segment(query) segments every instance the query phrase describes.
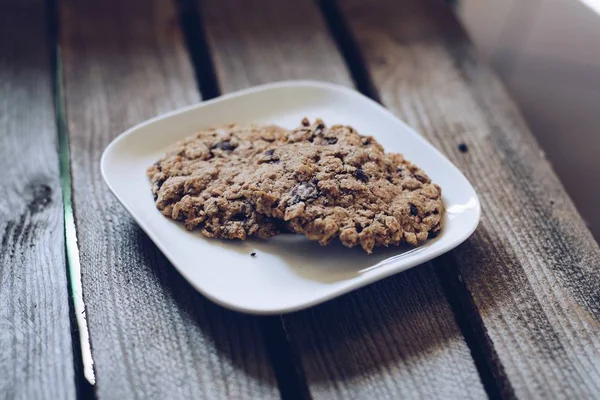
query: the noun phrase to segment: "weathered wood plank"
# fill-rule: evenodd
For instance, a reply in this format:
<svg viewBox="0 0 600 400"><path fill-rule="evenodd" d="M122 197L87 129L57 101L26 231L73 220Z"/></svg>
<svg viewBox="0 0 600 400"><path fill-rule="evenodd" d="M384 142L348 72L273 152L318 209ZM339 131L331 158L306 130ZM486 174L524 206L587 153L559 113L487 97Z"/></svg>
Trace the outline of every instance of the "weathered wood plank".
<svg viewBox="0 0 600 400"><path fill-rule="evenodd" d="M454 263L466 289L462 294L466 311L478 315L473 321L480 321L484 347L488 349L490 362L504 394L527 398L592 398L600 394L600 252L515 107L494 75L474 57L471 46L449 11L438 2L417 0L394 1L341 0L339 4L359 45L369 71L385 105L432 141L460 167L477 189L483 204L482 222L475 235L446 259ZM468 145L468 153L461 153L456 146L463 142Z"/></svg>
<svg viewBox="0 0 600 400"><path fill-rule="evenodd" d="M410 397L479 398L485 396L476 368L431 265L424 265L413 270L312 309L282 317L289 342L300 359L311 394L314 398L404 398ZM202 12L205 31L215 63L218 82L225 92L281 79L320 79L352 86L350 76L315 4L308 0L285 2L275 0L251 2L236 0L203 3Z"/></svg>
<svg viewBox="0 0 600 400"><path fill-rule="evenodd" d="M229 92L260 84L282 80L307 78L351 85L350 75L344 67L344 62L333 42L316 7L313 2L304 0L291 5L287 2L267 0L256 0L244 1L235 0L220 2L205 1L203 9L207 37L212 47L217 79L223 93Z"/></svg>
<svg viewBox="0 0 600 400"><path fill-rule="evenodd" d="M72 399L76 396L72 345L69 315L69 296L64 246L63 213L57 146L57 137L52 92L51 40L48 36L45 1L15 1L3 2L0 14L0 171L0 186L2 190L0 203L0 397L19 399L54 398Z"/></svg>
<svg viewBox="0 0 600 400"><path fill-rule="evenodd" d="M194 74L185 50L176 12L171 1L120 0L93 2L60 0L61 41L64 66L65 99L72 158L73 193L82 271L83 294L85 299L96 374L96 391L99 398L279 398L273 372L267 359L261 332L255 318L227 311L203 298L176 272L108 191L101 178L99 168L100 155L110 140L128 127L149 117L199 100Z"/></svg>

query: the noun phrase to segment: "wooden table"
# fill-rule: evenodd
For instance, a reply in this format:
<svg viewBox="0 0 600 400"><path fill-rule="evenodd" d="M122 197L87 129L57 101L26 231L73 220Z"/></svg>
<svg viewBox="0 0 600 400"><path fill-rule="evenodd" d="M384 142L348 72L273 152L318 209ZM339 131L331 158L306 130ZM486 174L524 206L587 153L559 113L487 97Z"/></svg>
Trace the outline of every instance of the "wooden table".
<svg viewBox="0 0 600 400"><path fill-rule="evenodd" d="M149 398L362 398L600 398L600 251L509 97L489 68L479 62L461 28L441 1L399 0L364 1L195 0L9 0L2 3L0 15L0 313L0 397L66 399L89 396L104 399ZM254 317L225 310L202 297L176 272L110 193L100 177L99 156L107 144L123 130L149 117L235 90L277 80L304 78L323 80L353 87L377 100L424 135L463 171L481 196L484 216L475 234L456 250L431 262L311 309L277 317ZM80 284L87 318L81 318ZM468 145L468 152L458 151L460 142Z"/></svg>

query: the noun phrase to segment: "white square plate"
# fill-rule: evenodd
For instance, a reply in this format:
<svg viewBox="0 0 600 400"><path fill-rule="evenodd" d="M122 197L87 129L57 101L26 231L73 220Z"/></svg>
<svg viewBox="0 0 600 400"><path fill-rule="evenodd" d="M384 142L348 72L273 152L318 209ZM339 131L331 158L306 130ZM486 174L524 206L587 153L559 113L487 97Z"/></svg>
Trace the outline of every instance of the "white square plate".
<svg viewBox="0 0 600 400"><path fill-rule="evenodd" d="M102 174L110 189L142 228L186 279L205 296L226 307L253 314L271 314L295 311L319 303L427 261L452 249L468 238L477 226L480 216L480 202L472 186L455 166L426 140L380 105L351 89L327 83L304 81L292 81L271 84L248 89L166 114L137 125L119 136L106 148L101 161ZM226 241L204 238L198 233L185 231L182 225L162 216L155 207L145 169L162 156L168 146L202 128L225 123L275 123L287 128L295 128L304 116L311 118L321 117L329 125L340 123L352 125L361 133L373 135L388 151L403 153L407 159L422 167L431 178L442 187L446 210L445 225L438 237L417 248L400 247L378 249L370 256L358 248L346 248L336 242L324 247L299 235L284 234L269 240Z"/></svg>

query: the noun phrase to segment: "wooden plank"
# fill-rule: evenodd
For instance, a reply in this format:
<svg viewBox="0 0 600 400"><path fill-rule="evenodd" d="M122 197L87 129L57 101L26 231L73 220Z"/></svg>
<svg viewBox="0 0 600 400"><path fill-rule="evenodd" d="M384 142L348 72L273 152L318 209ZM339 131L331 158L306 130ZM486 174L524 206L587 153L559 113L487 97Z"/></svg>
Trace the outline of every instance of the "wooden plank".
<svg viewBox="0 0 600 400"><path fill-rule="evenodd" d="M64 246L63 214L57 145L57 137L52 92L51 41L49 37L44 1L14 1L3 2L0 14L0 162L2 195L0 202L0 398L53 398L72 399L76 396L74 366L69 314L69 296Z"/></svg>
<svg viewBox="0 0 600 400"><path fill-rule="evenodd" d="M503 394L526 398L593 398L600 392L600 251L515 107L494 75L475 58L470 44L449 11L440 4L429 1L378 1L348 0L339 3L353 33L384 104L395 113L421 132L459 166L476 188L482 200L483 217L476 234L445 260L457 264L450 273L464 281L462 297L465 310L475 316L473 323L481 333L481 345L485 348ZM459 152L457 145L465 142L469 152Z"/></svg>
<svg viewBox="0 0 600 400"><path fill-rule="evenodd" d="M282 317L288 339L300 362L313 398L393 398L420 397L482 398L485 394L469 351L431 265L424 265L413 270L312 309ZM308 0L285 2L274 0L255 2L229 0L216 2L204 2L202 10L207 38L213 55L220 86L228 91L281 79L320 79L352 86L350 76L315 4Z"/></svg>
<svg viewBox="0 0 600 400"><path fill-rule="evenodd" d="M121 0L94 2L60 1L61 38L66 107L72 158L73 193L82 273L83 294L85 299L96 374L96 392L99 398L278 398L279 394L273 373L267 358L257 319L222 309L199 295L175 270L108 191L100 176L99 164L102 151L115 136L130 126L147 118L199 100L194 74L184 47L176 11L170 1Z"/></svg>
<svg viewBox="0 0 600 400"><path fill-rule="evenodd" d="M205 1L203 9L207 37L212 47L217 79L223 93L229 92L269 82L292 79L315 79L350 85L351 80L348 72L344 67L344 62L333 42L316 7L312 2L304 0L291 4L287 2L268 0L253 0L247 1L229 0L222 2ZM302 20L308 17L316 20Z"/></svg>

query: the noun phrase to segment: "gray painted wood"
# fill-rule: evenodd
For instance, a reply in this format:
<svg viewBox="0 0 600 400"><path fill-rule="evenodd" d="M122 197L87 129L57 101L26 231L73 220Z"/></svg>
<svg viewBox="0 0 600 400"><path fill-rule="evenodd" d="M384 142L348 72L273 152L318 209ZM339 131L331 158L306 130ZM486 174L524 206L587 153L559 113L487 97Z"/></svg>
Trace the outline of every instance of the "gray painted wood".
<svg viewBox="0 0 600 400"><path fill-rule="evenodd" d="M44 1L3 2L0 14L0 162L2 195L0 203L0 397L15 399L75 399L74 368L69 313L67 272L64 247L63 214L57 146L57 137L52 94L51 45L48 36Z"/></svg>
<svg viewBox="0 0 600 400"><path fill-rule="evenodd" d="M227 311L203 298L179 275L111 194L100 176L99 164L102 151L115 136L134 124L153 116L200 100L191 65L185 49L177 15L170 1L121 0L90 2L60 0L61 39L66 108L71 149L74 204L82 273L83 295L85 300L96 376L96 393L100 399L147 398L278 398L279 394L273 372L267 359L261 332L256 318Z"/></svg>
<svg viewBox="0 0 600 400"><path fill-rule="evenodd" d="M471 356L431 265L424 265L314 308L282 317L288 339L302 370L313 398L481 398L485 395ZM281 79L319 79L352 86L351 78L315 4L308 0L285 2L275 0L251 2L235 0L204 2L202 9L204 27L214 60L219 85L226 92Z"/></svg>
<svg viewBox="0 0 600 400"><path fill-rule="evenodd" d="M350 26L383 103L431 141L457 165L474 185L482 200L483 216L476 234L444 260L448 265L439 265L464 280L464 286L458 285L464 306L483 337L481 341L504 395L526 398L593 398L600 394L600 251L515 107L494 75L475 58L470 44L449 11L437 3L430 1L376 1L349 0L340 2L341 9ZM469 152L461 154L456 145L465 142Z"/></svg>

